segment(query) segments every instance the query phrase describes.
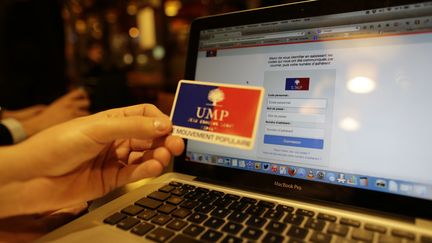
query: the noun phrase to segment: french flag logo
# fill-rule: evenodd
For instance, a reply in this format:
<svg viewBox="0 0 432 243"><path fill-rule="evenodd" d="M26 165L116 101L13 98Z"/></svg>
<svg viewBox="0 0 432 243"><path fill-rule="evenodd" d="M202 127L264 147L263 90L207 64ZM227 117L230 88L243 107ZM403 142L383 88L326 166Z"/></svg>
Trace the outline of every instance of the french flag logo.
<svg viewBox="0 0 432 243"><path fill-rule="evenodd" d="M297 78L286 78L286 81L285 90L300 91L309 90L309 86L310 78L308 77L299 77Z"/></svg>

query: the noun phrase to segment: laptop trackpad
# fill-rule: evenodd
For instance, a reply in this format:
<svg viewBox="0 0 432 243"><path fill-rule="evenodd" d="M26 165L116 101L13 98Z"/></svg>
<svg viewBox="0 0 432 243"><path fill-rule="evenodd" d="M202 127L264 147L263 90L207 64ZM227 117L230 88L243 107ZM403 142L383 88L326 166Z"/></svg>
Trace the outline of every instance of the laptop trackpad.
<svg viewBox="0 0 432 243"><path fill-rule="evenodd" d="M127 242L142 242L142 240L136 239L133 237L129 237L125 238L125 237L122 233L117 231L113 231L112 227L105 225L99 225L99 226L72 233L65 236L49 242L73 243L92 242L116 243L121 242L125 242L125 239L127 239Z"/></svg>

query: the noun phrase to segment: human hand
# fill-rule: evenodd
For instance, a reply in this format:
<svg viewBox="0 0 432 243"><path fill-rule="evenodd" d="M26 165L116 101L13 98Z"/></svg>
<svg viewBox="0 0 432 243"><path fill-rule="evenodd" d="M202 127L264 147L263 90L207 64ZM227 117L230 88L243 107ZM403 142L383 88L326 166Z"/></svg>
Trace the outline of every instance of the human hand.
<svg viewBox="0 0 432 243"><path fill-rule="evenodd" d="M20 121L31 118L40 113L46 108L46 105L35 105L29 107L17 110L4 110L3 113L3 117L1 118L13 118L19 121Z"/></svg>
<svg viewBox="0 0 432 243"><path fill-rule="evenodd" d="M172 128L169 118L154 106L146 104L104 111L93 115L76 119L50 128L34 136L20 144L11 147L9 152L14 156L21 154L20 161L12 161L11 164L6 163L10 170L16 172L15 183L4 183L0 188L0 217L48 211L72 206L101 196L122 185L148 177L160 175L169 164L173 155L180 155L184 148L184 144L181 138L169 135ZM4 179L11 175L10 171L0 177Z"/></svg>
<svg viewBox="0 0 432 243"><path fill-rule="evenodd" d="M85 91L82 89L75 89L61 97L56 100L35 116L34 116L22 121L23 128L28 136L30 136L42 130L52 126L72 119L77 117L84 116L89 114L88 109L90 102Z"/></svg>

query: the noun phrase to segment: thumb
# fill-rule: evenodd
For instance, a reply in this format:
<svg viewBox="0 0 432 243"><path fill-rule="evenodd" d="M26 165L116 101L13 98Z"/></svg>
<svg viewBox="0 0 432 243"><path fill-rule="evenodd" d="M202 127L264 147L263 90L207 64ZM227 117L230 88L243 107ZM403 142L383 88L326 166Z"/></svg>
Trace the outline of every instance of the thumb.
<svg viewBox="0 0 432 243"><path fill-rule="evenodd" d="M99 143L106 143L114 141L116 139L127 139L131 138L144 139L151 139L168 135L172 129L171 121L165 117L152 117L133 116L129 117L108 117L104 119L100 119L98 118L96 122L89 126L85 133L90 137Z"/></svg>

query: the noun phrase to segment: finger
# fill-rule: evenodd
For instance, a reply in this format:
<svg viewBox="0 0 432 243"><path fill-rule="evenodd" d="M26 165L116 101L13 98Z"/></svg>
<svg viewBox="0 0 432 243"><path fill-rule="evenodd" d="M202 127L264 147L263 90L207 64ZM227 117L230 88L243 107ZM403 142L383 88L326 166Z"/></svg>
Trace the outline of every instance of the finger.
<svg viewBox="0 0 432 243"><path fill-rule="evenodd" d="M100 143L105 143L113 141L116 139L131 139L129 138L148 139L155 138L164 136L169 133L172 129L171 121L169 119L162 117L146 117L134 116L132 117L107 117L104 119L96 119L84 131L89 137Z"/></svg>
<svg viewBox="0 0 432 243"><path fill-rule="evenodd" d="M177 136L173 136L171 135L165 138L165 147L174 155L176 156L181 155L185 147L184 140L181 138Z"/></svg>
<svg viewBox="0 0 432 243"><path fill-rule="evenodd" d="M90 105L90 100L88 99L81 99L73 101L73 103L72 103L74 107L81 109L87 109Z"/></svg>
<svg viewBox="0 0 432 243"><path fill-rule="evenodd" d="M140 180L145 178L158 176L159 175L163 172L164 168L164 166L159 161L155 159L151 159L139 164L135 164L127 166L124 167L120 169L117 182L117 187L122 185Z"/></svg>
<svg viewBox="0 0 432 243"><path fill-rule="evenodd" d="M27 109L34 114L36 114L41 112L48 106L44 105L35 105L30 107Z"/></svg>
<svg viewBox="0 0 432 243"><path fill-rule="evenodd" d="M73 116L76 117L87 116L91 113L85 110L77 110L73 112Z"/></svg>
<svg viewBox="0 0 432 243"><path fill-rule="evenodd" d="M135 164L140 163L145 160L143 158L144 154L148 151L142 152L144 151L133 151L129 153L128 161L127 164Z"/></svg>
<svg viewBox="0 0 432 243"><path fill-rule="evenodd" d="M155 143L154 144L154 139L131 139L130 142L130 146L132 150L137 151L141 151L151 149Z"/></svg>
<svg viewBox="0 0 432 243"><path fill-rule="evenodd" d="M78 88L73 90L68 92L68 93L61 97L61 98L68 99L75 99L87 97L87 94L85 90L81 88Z"/></svg>
<svg viewBox="0 0 432 243"><path fill-rule="evenodd" d="M115 117L122 116L126 117L133 116L139 116L160 117L168 117L163 113L155 106L151 104L142 104L133 106L126 107L113 109L102 112L100 114L107 116L111 116Z"/></svg>

